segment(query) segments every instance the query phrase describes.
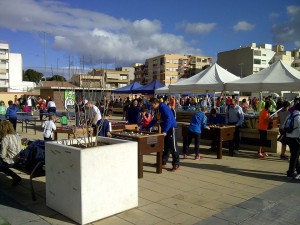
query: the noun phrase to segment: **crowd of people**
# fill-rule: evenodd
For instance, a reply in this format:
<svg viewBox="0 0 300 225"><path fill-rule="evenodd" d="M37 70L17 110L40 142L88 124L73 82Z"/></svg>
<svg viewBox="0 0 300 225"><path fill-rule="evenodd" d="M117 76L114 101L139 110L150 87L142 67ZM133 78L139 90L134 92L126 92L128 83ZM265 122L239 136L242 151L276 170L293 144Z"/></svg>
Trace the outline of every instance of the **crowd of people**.
<svg viewBox="0 0 300 225"><path fill-rule="evenodd" d="M289 164L287 176L297 179L300 179L300 167L299 163L300 145L300 107L299 98L295 98L292 104L286 100L284 101L279 97L276 102L271 96L265 97L259 102L260 106L252 103L257 100L254 98L243 99L241 103L233 96L224 99L225 109L223 114L217 108L222 105L223 98L218 98L214 107L207 113L207 108L203 102L199 111L194 114L188 127L188 134L183 146L183 159L187 158L189 148L194 138L194 148L195 160L199 160L203 158L200 154L200 140L203 129L207 129L208 125L217 125L224 124L235 126L233 151L231 153L232 156L239 154L241 137L240 136L241 129L244 124L245 116L249 109L261 109L259 113L258 129L260 138L257 153L259 158L269 157L265 149L267 145L267 132L271 120L271 116L277 111L279 131L284 138L280 139L282 146L280 158L284 160L289 160ZM160 131L164 136L163 162L162 167L166 168L170 153L172 156L172 166L171 171L177 171L180 166L180 160L175 131L177 125L176 118L176 110L183 99L177 100L173 96L163 97L158 96L148 99L143 96L136 97L132 99L128 98L117 100L123 108L123 119L130 124L137 124L142 131L153 131L155 126L160 127ZM21 178L10 169L16 161L16 156L21 147L20 138L16 132L17 113L20 109L24 112L30 112L33 110L40 110L41 115L47 111L49 119L43 124L44 129L43 136L45 141L52 141L53 132L56 128L55 122L57 122L55 103L50 96L47 100L40 98L33 104L33 99L30 95L27 99L23 98L8 101L7 108L2 100L0 103L0 111L1 115L5 115L8 120L4 120L0 121L0 138L1 142L0 161L0 171L13 178L13 185L19 184ZM110 119L112 112L109 106L109 102L103 101L94 104L83 96L75 107L76 122L76 126L86 125L93 128L93 134L98 136L111 137L111 124ZM69 122L66 114L62 114L62 116L59 120L62 126L67 126ZM200 104L206 99L189 101L187 98L184 104ZM293 121L291 132L286 132L287 122L291 117ZM287 145L290 150L290 159L286 154ZM216 149L217 144L212 142L212 149ZM30 98L31 104L27 104Z"/></svg>

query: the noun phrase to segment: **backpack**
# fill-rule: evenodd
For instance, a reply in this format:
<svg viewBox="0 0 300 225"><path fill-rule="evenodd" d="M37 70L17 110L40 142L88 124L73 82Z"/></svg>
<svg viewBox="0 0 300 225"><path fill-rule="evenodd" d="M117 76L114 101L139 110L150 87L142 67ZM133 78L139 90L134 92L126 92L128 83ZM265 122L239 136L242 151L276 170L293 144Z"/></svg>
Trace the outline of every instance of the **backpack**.
<svg viewBox="0 0 300 225"><path fill-rule="evenodd" d="M299 116L300 114L295 114L297 115L292 116L294 115L290 115L287 119L284 125L283 131L286 133L292 133L294 129L295 129L298 127L294 128L294 121L295 117Z"/></svg>
<svg viewBox="0 0 300 225"><path fill-rule="evenodd" d="M37 140L33 142L25 149L20 151L19 155L18 156L19 160L18 164L24 168L26 172L28 172L30 173L40 161L45 161L45 141L41 140ZM39 167L39 172L43 173L42 166L40 169Z"/></svg>

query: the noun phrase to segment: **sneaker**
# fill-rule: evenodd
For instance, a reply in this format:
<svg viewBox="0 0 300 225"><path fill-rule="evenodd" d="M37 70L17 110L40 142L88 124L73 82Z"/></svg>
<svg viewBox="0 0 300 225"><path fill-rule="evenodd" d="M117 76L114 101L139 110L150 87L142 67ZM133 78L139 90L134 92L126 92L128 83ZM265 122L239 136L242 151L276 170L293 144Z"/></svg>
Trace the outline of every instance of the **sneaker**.
<svg viewBox="0 0 300 225"><path fill-rule="evenodd" d="M300 174L295 174L293 178L294 179L298 179L296 180L300 179Z"/></svg>
<svg viewBox="0 0 300 225"><path fill-rule="evenodd" d="M195 160L199 160L203 158L204 157L202 157L198 155L196 155L195 158Z"/></svg>
<svg viewBox="0 0 300 225"><path fill-rule="evenodd" d="M184 154L183 157L183 159L187 159L187 154Z"/></svg>
<svg viewBox="0 0 300 225"><path fill-rule="evenodd" d="M162 168L165 169L167 168L167 164L162 164Z"/></svg>
<svg viewBox="0 0 300 225"><path fill-rule="evenodd" d="M287 173L286 173L288 178L293 178L297 176L297 173L293 172L295 173L290 173L288 170Z"/></svg>
<svg viewBox="0 0 300 225"><path fill-rule="evenodd" d="M179 169L179 165L173 165L173 169L172 167L171 172L174 172L178 170Z"/></svg>
<svg viewBox="0 0 300 225"><path fill-rule="evenodd" d="M289 160L289 157L285 155L280 155L280 159L285 160Z"/></svg>
<svg viewBox="0 0 300 225"><path fill-rule="evenodd" d="M258 157L260 158L264 158L266 156L262 153L258 153Z"/></svg>
<svg viewBox="0 0 300 225"><path fill-rule="evenodd" d="M266 157L268 157L268 154L265 152L261 153Z"/></svg>

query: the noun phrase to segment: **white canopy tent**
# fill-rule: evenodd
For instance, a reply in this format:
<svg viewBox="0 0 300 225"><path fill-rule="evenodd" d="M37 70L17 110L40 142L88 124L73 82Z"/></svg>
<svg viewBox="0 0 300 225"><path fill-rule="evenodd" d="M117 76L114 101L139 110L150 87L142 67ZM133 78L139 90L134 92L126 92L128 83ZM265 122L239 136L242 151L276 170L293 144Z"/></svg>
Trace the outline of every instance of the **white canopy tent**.
<svg viewBox="0 0 300 225"><path fill-rule="evenodd" d="M165 86L166 87L162 87L155 90L155 93L158 94L169 94L170 92L169 87ZM182 81L187 79L185 78L181 78L176 82L181 82Z"/></svg>
<svg viewBox="0 0 300 225"><path fill-rule="evenodd" d="M267 68L263 69L261 71L238 80L229 82L225 84L225 91L249 91L253 92L272 91L300 91L300 72L292 67L285 64L280 60L274 63Z"/></svg>
<svg viewBox="0 0 300 225"><path fill-rule="evenodd" d="M225 83L240 79L240 78L229 72L217 64L215 63L210 67L193 76L192 77L182 81L169 85L169 93L191 93L214 92L219 92L223 91L225 87L224 85Z"/></svg>

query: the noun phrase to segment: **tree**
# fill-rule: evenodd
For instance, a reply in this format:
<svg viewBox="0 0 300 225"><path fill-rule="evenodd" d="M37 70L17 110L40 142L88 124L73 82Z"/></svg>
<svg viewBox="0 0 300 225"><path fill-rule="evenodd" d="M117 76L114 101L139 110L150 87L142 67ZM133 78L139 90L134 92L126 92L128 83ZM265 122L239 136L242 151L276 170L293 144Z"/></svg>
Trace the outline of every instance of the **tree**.
<svg viewBox="0 0 300 225"><path fill-rule="evenodd" d="M23 80L25 81L29 81L37 83L40 81L43 76L43 74L32 69L27 69L23 75Z"/></svg>
<svg viewBox="0 0 300 225"><path fill-rule="evenodd" d="M51 81L66 81L65 77L60 75L54 75L48 80Z"/></svg>

